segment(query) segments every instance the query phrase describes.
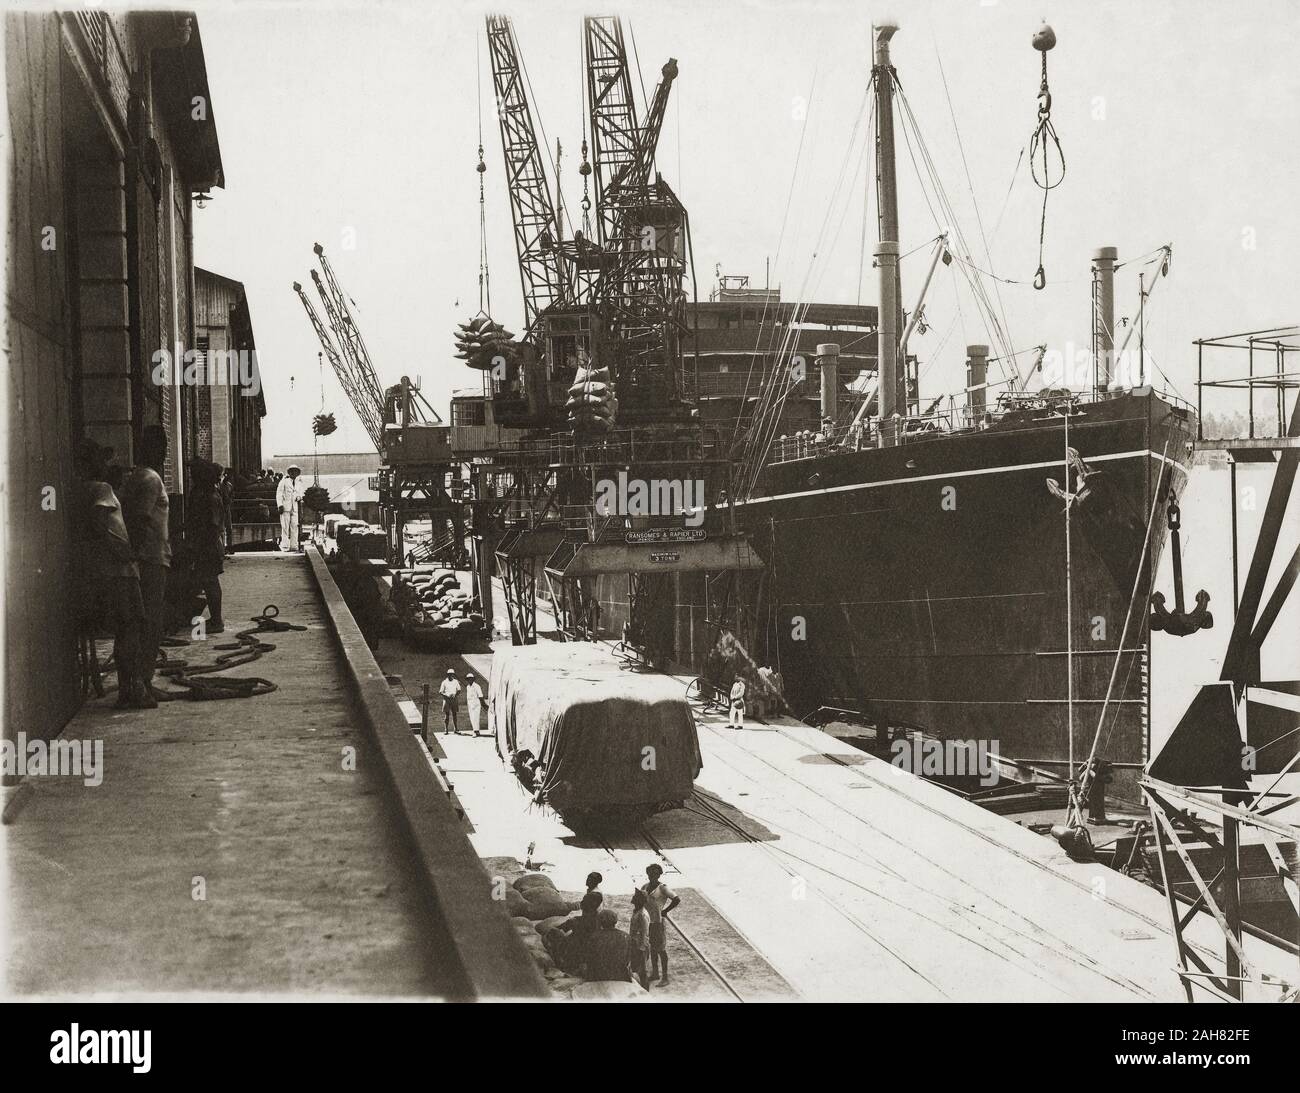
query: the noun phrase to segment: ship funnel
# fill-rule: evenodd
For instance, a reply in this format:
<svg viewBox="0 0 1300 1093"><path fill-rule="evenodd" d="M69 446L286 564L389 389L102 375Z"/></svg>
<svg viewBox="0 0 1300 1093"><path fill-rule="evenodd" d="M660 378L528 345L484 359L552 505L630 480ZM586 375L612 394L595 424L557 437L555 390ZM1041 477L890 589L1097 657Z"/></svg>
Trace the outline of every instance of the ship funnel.
<svg viewBox="0 0 1300 1093"><path fill-rule="evenodd" d="M1100 392L1108 390L1114 370L1114 270L1118 253L1115 247L1108 246L1095 249L1092 258L1093 290L1093 326L1094 390Z"/></svg>
<svg viewBox="0 0 1300 1093"><path fill-rule="evenodd" d="M987 405L987 368L989 349L988 345L967 345L967 389L969 413L972 422L977 423L984 415Z"/></svg>
<svg viewBox="0 0 1300 1093"><path fill-rule="evenodd" d="M838 420L839 377L838 372L840 345L836 343L824 343L816 346L816 360L821 376L821 413L823 422L829 421L833 423Z"/></svg>

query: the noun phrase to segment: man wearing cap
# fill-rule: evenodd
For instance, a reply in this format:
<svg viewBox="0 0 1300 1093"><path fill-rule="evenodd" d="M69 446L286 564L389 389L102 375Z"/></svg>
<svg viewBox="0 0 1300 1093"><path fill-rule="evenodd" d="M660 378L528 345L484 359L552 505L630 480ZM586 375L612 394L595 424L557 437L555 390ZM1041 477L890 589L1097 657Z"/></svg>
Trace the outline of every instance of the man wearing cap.
<svg viewBox="0 0 1300 1093"><path fill-rule="evenodd" d="M453 670L446 671L446 677L439 687L439 692L443 699L444 731L449 731L458 734L457 717L457 700L461 690L461 685Z"/></svg>
<svg viewBox="0 0 1300 1093"><path fill-rule="evenodd" d="M281 523L281 549L285 551L296 551L300 550L299 539L299 529L300 525L299 506L300 495L297 483L301 470L297 465L290 465L284 478L279 481L276 493L276 501Z"/></svg>

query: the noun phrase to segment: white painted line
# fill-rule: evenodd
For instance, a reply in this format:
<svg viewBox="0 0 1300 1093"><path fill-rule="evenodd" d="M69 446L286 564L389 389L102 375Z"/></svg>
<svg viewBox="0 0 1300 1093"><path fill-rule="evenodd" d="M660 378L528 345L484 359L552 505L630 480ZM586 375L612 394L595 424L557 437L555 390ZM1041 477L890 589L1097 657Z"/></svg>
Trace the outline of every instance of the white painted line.
<svg viewBox="0 0 1300 1093"><path fill-rule="evenodd" d="M863 483L855 483L818 489L810 489L734 502L736 507L774 501L874 488L885 486L930 481L940 481L963 477L1041 469L1059 468L1063 466L1063 458L1049 461L967 470L928 475L922 475ZM1095 463L1148 456L1176 467L1181 465L1175 460L1150 450L1136 450L1087 458L1085 464Z"/></svg>

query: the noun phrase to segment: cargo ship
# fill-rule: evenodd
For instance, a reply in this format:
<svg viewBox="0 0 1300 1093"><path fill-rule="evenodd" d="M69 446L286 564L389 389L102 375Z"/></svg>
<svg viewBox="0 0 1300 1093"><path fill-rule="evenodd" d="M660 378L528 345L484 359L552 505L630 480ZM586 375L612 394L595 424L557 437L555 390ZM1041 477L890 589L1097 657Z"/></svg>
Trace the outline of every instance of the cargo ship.
<svg viewBox="0 0 1300 1093"><path fill-rule="evenodd" d="M905 311L898 263L927 244L900 250L894 139L896 121L913 149L925 148L889 55L896 25L874 27L870 123L854 131L875 153L877 302L874 306L781 299L779 290L723 276L711 301L688 303L689 225L681 201L650 166L677 63L665 65L644 127L634 124L630 75L617 18L586 19L596 240L585 226L567 238L548 192L508 20L489 21L521 271L528 331L520 341L483 313L458 328L458 356L483 374L481 394L454 402L451 449L471 468L469 491L476 593L485 617L491 615L492 575L500 574L515 644L536 642L536 598L550 598L559 630L573 640L614 636L652 665L685 667L717 690L766 666L781 677L784 706L801 719L848 718L883 740L905 731L966 742L994 756L1012 779L1068 782L1091 757L1109 764L1111 790L1129 797L1149 749L1149 608L1151 574L1167 534L1167 507L1183 486L1196 421L1190 408L1152 388L1115 347L1115 247L1093 254L1093 347L1085 377L1044 367L1044 346L1031 367L1023 366L945 194L921 296ZM926 293L941 261L966 280L991 344L966 346L966 385L950 396L922 397L920 363L907 344L923 322ZM634 475L658 486L705 478L705 519L602 512L592 498L598 482ZM917 166L928 201L943 187L926 153ZM1046 27L1033 41L1044 57L1055 40ZM602 429L577 414L596 400ZM625 162L605 155L626 145L639 153Z"/></svg>
<svg viewBox="0 0 1300 1093"><path fill-rule="evenodd" d="M1093 360L1085 389L989 382L990 347L967 346L965 390L923 408L916 361L905 347L922 305L903 313L898 278L898 220L889 114L896 78L889 53L894 26L875 27L875 93L880 299L878 308L782 303L778 293L723 279L712 303L695 307L694 369L703 419L745 437L733 510L763 564L761 572L663 575L652 618L642 631L673 659L705 674L718 673L717 642L738 639L748 671L765 664L779 672L788 708L801 718L843 717L875 728L882 737L912 731L986 747L1012 779L1066 781L1093 752L1106 764L1109 793L1136 798L1135 778L1149 755L1150 578L1167 538L1167 506L1184 484L1195 428L1194 410L1116 366L1113 247L1093 253ZM600 587L607 620L618 626L638 597L612 577ZM713 327L743 326L748 313L751 357L737 376L719 346L740 342ZM790 359L808 359L808 372L798 383L788 381ZM941 235L931 264L956 258Z"/></svg>

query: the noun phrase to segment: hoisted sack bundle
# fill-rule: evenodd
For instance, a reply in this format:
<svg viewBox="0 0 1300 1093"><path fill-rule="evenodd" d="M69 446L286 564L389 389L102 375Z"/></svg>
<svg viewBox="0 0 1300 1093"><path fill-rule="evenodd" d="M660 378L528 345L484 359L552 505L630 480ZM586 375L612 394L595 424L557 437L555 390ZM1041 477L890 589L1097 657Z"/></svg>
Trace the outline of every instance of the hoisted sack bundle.
<svg viewBox="0 0 1300 1093"><path fill-rule="evenodd" d="M456 357L465 361L471 367L483 370L491 370L499 354L491 351L495 346L513 342L513 333L483 314L465 323L459 324L455 337Z"/></svg>
<svg viewBox="0 0 1300 1093"><path fill-rule="evenodd" d="M612 427L617 409L617 403L608 368L590 368L581 365L576 372L574 382L569 388L566 408L571 425L578 430L605 431Z"/></svg>

